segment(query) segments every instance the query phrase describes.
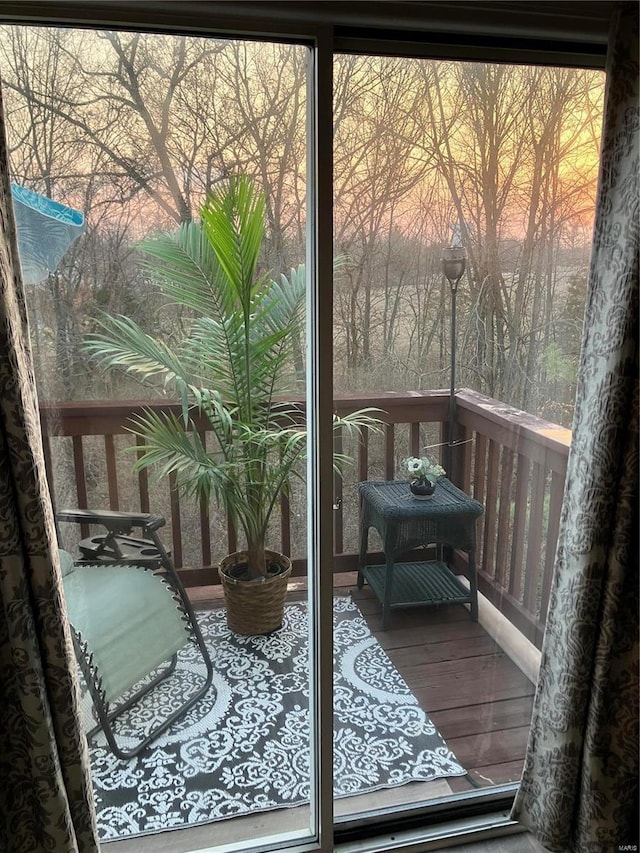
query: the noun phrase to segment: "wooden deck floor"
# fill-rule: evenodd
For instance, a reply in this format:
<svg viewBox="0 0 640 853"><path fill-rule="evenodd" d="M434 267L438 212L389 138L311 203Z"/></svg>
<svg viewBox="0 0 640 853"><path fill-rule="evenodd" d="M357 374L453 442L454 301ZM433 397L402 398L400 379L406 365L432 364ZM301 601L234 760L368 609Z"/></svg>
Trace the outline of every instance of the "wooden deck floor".
<svg viewBox="0 0 640 853"><path fill-rule="evenodd" d="M381 631L381 607L369 587L357 590L354 572L336 576L335 594L352 594L374 634L459 761L468 771L468 777L448 779L451 789L456 792L519 780L524 760L535 687L479 624L471 621L468 610L462 605L408 609L393 612L388 630ZM220 587L208 587L188 590L196 608L222 606ZM304 582L292 583L291 598L304 596Z"/></svg>
<svg viewBox="0 0 640 853"><path fill-rule="evenodd" d="M481 787L519 780L525 753L535 687L478 623L472 622L464 605L453 605L427 609L407 609L393 613L388 631L381 631L380 605L368 588L352 591L374 634L461 763L467 770L474 786ZM470 790L470 780L454 778L448 781L454 791Z"/></svg>

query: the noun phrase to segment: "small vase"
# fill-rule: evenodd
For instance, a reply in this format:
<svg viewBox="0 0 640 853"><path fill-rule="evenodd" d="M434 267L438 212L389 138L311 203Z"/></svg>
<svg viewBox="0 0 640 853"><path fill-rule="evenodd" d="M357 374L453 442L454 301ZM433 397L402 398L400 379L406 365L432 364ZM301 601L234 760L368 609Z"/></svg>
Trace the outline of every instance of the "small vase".
<svg viewBox="0 0 640 853"><path fill-rule="evenodd" d="M425 477L420 477L410 481L409 486L412 495L417 499L425 500L432 498L436 488L436 484L432 482Z"/></svg>

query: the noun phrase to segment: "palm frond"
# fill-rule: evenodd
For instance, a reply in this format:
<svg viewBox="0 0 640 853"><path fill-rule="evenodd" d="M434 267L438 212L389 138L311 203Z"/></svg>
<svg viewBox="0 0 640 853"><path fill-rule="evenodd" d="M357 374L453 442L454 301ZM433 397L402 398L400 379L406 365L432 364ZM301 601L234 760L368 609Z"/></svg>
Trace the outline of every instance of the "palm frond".
<svg viewBox="0 0 640 853"><path fill-rule="evenodd" d="M280 331L288 332L295 327L302 327L302 310L304 305L306 290L306 274L304 265L300 265L296 268L291 269L289 277L282 274L279 280L272 280L265 292L259 307L260 324L265 324L273 331Z"/></svg>
<svg viewBox="0 0 640 853"><path fill-rule="evenodd" d="M97 320L97 324L103 331L88 336L84 344L85 351L104 369L118 368L127 373L133 374L146 383L155 377L163 376L165 387L177 378L184 382L188 381L189 372L176 353L165 343L147 334L131 319L121 315L111 316L106 314Z"/></svg>
<svg viewBox="0 0 640 853"><path fill-rule="evenodd" d="M231 178L226 192L209 194L201 212L202 227L229 284L246 311L250 311L253 292L253 284L264 233L264 196L255 192L252 182L245 175Z"/></svg>
<svg viewBox="0 0 640 853"><path fill-rule="evenodd" d="M216 454L209 454L204 447L197 432L191 423L186 425L172 413L160 413L148 410L133 419L130 431L144 441L135 448L140 454L133 466L136 472L151 466L155 467L155 475L160 481L172 474L176 474L182 487L186 493L203 496L208 499L217 481L220 488L226 486L227 474L222 457L216 462Z"/></svg>
<svg viewBox="0 0 640 853"><path fill-rule="evenodd" d="M221 322L233 308L236 301L224 286L224 276L207 236L200 223L191 222L182 225L177 233L161 235L141 241L140 247L146 254L145 268L160 284L164 293L180 305L190 308L199 316L211 317Z"/></svg>
<svg viewBox="0 0 640 853"><path fill-rule="evenodd" d="M341 429L349 436L361 436L366 431L377 433L381 432L384 422L374 415L384 413L384 410L374 407L365 407L343 416L333 415L333 426L334 430Z"/></svg>

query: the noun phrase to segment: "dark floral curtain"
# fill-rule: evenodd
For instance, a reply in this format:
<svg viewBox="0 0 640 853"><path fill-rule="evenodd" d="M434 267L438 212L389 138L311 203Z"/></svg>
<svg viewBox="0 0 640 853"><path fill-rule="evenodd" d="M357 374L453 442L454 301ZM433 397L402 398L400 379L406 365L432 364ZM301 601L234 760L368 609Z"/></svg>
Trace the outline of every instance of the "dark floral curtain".
<svg viewBox="0 0 640 853"><path fill-rule="evenodd" d="M79 722L77 686L72 675L73 649L62 607L60 570L50 548L56 535L45 478L34 380L27 340L25 307L17 257L15 226L10 189L2 106L0 97L0 850L4 853L70 853L98 850L86 745Z"/></svg>
<svg viewBox="0 0 640 853"><path fill-rule="evenodd" d="M639 609L638 544L638 374L639 128L638 3L624 3L615 10L610 34L599 190L589 281L589 292L573 434L551 600L524 773L512 816L528 827L549 850L602 853L622 849L637 849L638 765L638 613Z"/></svg>

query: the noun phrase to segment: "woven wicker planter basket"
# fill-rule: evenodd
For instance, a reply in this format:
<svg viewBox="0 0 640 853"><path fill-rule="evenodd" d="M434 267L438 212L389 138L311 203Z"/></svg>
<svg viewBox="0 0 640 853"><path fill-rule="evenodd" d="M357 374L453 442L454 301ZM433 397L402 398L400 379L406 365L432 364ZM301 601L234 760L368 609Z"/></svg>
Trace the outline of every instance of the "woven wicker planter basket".
<svg viewBox="0 0 640 853"><path fill-rule="evenodd" d="M292 569L292 564L289 558L279 553L266 550L267 561L281 566L282 570L280 574L257 581L242 580L229 577L228 572L233 566L247 562L247 555L245 551L236 552L225 557L220 563L219 573L225 597L228 627L237 634L246 636L267 634L281 627L288 582Z"/></svg>

